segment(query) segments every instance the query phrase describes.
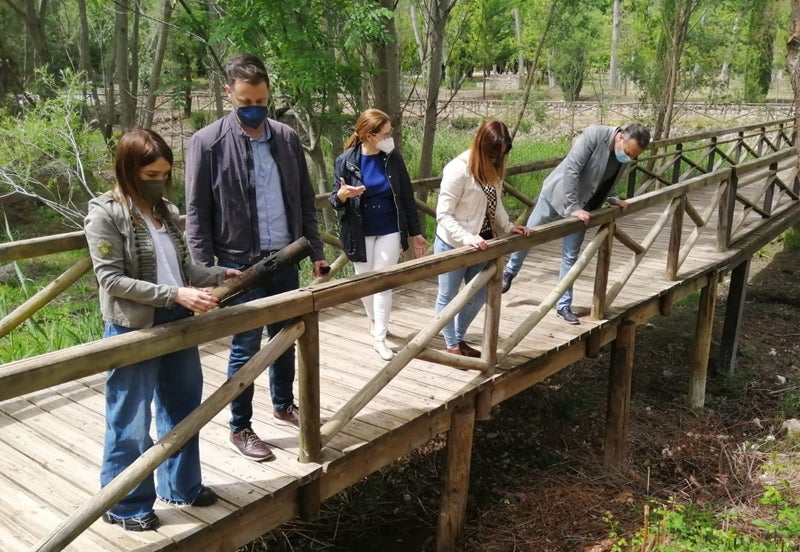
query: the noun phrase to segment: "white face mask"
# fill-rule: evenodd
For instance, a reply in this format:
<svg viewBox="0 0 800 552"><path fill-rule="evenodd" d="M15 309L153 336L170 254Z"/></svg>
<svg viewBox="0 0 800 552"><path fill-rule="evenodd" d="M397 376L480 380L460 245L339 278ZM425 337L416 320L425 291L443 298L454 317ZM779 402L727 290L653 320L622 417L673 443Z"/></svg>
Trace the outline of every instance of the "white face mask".
<svg viewBox="0 0 800 552"><path fill-rule="evenodd" d="M377 149L387 154L392 152L395 147L394 140L391 136L383 140L379 141L375 144Z"/></svg>

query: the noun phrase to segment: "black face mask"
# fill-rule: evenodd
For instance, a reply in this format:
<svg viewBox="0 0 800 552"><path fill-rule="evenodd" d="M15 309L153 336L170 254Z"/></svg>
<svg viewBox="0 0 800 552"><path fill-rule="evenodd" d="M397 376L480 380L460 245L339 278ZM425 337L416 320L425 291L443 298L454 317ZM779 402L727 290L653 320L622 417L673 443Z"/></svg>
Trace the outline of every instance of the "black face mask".
<svg viewBox="0 0 800 552"><path fill-rule="evenodd" d="M161 200L164 194L167 180L162 179L160 180L139 180L138 185L142 195L154 204Z"/></svg>

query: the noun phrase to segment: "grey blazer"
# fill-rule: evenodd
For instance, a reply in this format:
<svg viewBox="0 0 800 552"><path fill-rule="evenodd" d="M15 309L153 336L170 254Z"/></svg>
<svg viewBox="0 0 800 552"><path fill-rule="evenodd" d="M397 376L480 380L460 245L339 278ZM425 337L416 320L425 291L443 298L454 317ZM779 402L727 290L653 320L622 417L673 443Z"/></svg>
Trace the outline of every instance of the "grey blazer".
<svg viewBox="0 0 800 552"><path fill-rule="evenodd" d="M157 284L144 278L140 264L141 248L152 248L152 242L137 244L129 205L115 201L110 191L90 200L85 223L85 233L98 284L100 310L104 321L131 328L152 328L155 308L159 307L172 308L178 291L177 287ZM226 269L222 267L207 267L190 263L187 255L180 267L185 285L208 286L221 283L225 279ZM177 221L178 211L173 204L167 203L171 215Z"/></svg>
<svg viewBox="0 0 800 552"><path fill-rule="evenodd" d="M583 209L599 185L612 151L612 140L621 129L617 127L595 125L587 127L577 139L562 162L545 178L539 198L543 198L563 217L567 217L576 210ZM614 179L615 184L623 171L625 165L621 165Z"/></svg>

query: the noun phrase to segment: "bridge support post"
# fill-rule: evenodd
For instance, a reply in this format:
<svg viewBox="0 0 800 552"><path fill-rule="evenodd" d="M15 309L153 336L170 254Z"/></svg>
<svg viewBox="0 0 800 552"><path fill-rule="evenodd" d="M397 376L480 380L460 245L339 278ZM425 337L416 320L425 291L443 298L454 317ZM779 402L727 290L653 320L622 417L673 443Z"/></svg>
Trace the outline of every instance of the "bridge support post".
<svg viewBox="0 0 800 552"><path fill-rule="evenodd" d="M752 259L749 257L733 269L731 274L723 328L720 340L719 357L719 369L721 373L726 373L730 375L734 373L738 344L738 336L744 309L747 283L750 265Z"/></svg>
<svg viewBox="0 0 800 552"><path fill-rule="evenodd" d="M475 406L473 402L454 408L447 440L447 467L444 475L443 488L437 531L437 552L444 552L456 550L456 543L463 529L468 491L475 417Z"/></svg>
<svg viewBox="0 0 800 552"><path fill-rule="evenodd" d="M712 335L714 311L718 277L716 274L710 274L707 285L702 289L697 318L695 336L690 365L691 369L690 384L688 394L688 401L691 409L702 409L704 405L707 374L709 353Z"/></svg>
<svg viewBox="0 0 800 552"><path fill-rule="evenodd" d="M636 323L626 318L617 328L617 335L612 348L609 373L609 379L605 441L604 450L604 464L606 469L619 471L624 467L627 450L627 436L630 405Z"/></svg>

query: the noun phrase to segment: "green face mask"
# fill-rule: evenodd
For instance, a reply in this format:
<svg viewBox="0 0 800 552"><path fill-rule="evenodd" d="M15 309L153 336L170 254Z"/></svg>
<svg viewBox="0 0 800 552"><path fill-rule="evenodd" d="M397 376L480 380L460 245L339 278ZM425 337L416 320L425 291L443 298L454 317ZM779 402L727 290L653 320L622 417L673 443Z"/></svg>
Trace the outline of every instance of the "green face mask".
<svg viewBox="0 0 800 552"><path fill-rule="evenodd" d="M139 180L139 187L143 196L148 199L154 204L161 200L164 194L166 184L166 180Z"/></svg>

